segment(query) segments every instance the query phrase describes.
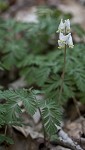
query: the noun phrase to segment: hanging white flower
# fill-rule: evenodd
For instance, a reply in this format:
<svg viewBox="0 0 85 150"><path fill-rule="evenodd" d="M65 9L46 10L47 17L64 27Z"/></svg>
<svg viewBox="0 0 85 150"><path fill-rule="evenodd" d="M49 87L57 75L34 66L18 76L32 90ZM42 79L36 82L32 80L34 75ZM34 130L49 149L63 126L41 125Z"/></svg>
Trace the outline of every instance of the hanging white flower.
<svg viewBox="0 0 85 150"><path fill-rule="evenodd" d="M60 40L64 42L66 41L66 36L62 33L60 31L59 36L59 40Z"/></svg>
<svg viewBox="0 0 85 150"><path fill-rule="evenodd" d="M65 44L68 45L68 41L70 37L71 33L70 33L66 35L66 39Z"/></svg>
<svg viewBox="0 0 85 150"><path fill-rule="evenodd" d="M70 31L70 20L68 19L66 20L65 21L65 25L66 33L69 33Z"/></svg>
<svg viewBox="0 0 85 150"><path fill-rule="evenodd" d="M70 36L71 33L67 34L69 35L64 35L64 34L60 32L59 35L59 40L67 45L68 44L68 40Z"/></svg>
<svg viewBox="0 0 85 150"><path fill-rule="evenodd" d="M58 46L59 50L60 49L65 47L65 43L63 41L59 40L58 41L59 48Z"/></svg>
<svg viewBox="0 0 85 150"><path fill-rule="evenodd" d="M58 32L63 32L64 34L65 28L65 22L64 24L62 18L58 28Z"/></svg>
<svg viewBox="0 0 85 150"><path fill-rule="evenodd" d="M59 48L64 48L65 46L66 45L67 45L71 48L73 48L74 45L73 44L71 33L67 34L68 35L64 35L64 34L60 32L59 37L59 38L58 42Z"/></svg>
<svg viewBox="0 0 85 150"><path fill-rule="evenodd" d="M66 36L62 33L60 31L58 43L60 49L65 47L66 41Z"/></svg>
<svg viewBox="0 0 85 150"><path fill-rule="evenodd" d="M64 21L66 22L63 22L62 18L61 21L59 25L58 30L57 32L68 33L69 33L71 29L70 28L70 20L68 19Z"/></svg>
<svg viewBox="0 0 85 150"><path fill-rule="evenodd" d="M68 39L67 43L70 48L73 48L74 44L73 46L73 42L71 34L70 35Z"/></svg>
<svg viewBox="0 0 85 150"><path fill-rule="evenodd" d="M73 48L74 45L73 44L72 35L71 37L70 28L70 20L68 19L64 21L66 22L63 22L62 18L58 28L59 35L59 39L58 42L59 48L64 48L65 46L66 45L70 47L71 48ZM68 33L68 34L67 35L67 33Z"/></svg>

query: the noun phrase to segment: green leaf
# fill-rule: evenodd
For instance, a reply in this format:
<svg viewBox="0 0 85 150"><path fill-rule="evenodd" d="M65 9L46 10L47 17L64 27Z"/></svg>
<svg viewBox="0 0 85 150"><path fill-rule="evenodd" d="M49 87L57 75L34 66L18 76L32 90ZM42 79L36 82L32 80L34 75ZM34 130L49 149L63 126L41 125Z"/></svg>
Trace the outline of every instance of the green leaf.
<svg viewBox="0 0 85 150"><path fill-rule="evenodd" d="M45 100L44 103L41 108L42 117L45 129L47 133L47 134L52 135L55 133L56 133L57 129L57 126L59 126L61 121L61 117L62 119L61 115L62 109L57 105L55 101L51 99L52 100Z"/></svg>
<svg viewBox="0 0 85 150"><path fill-rule="evenodd" d="M10 144L14 144L13 140L9 137L5 136L4 134L0 134L0 143L1 145L4 141Z"/></svg>
<svg viewBox="0 0 85 150"><path fill-rule="evenodd" d="M0 104L0 126L4 125L5 121L5 115L6 109L4 105L5 104Z"/></svg>
<svg viewBox="0 0 85 150"><path fill-rule="evenodd" d="M36 108L35 95L31 92L27 91L29 90L23 89L20 89L16 90L7 90L3 92L4 98L8 100L9 99L8 103L10 103L11 110L12 108L17 110L18 112L19 109L19 105L17 104L21 101L22 101L26 109L30 114L34 114L36 110ZM9 104L8 105L9 107Z"/></svg>

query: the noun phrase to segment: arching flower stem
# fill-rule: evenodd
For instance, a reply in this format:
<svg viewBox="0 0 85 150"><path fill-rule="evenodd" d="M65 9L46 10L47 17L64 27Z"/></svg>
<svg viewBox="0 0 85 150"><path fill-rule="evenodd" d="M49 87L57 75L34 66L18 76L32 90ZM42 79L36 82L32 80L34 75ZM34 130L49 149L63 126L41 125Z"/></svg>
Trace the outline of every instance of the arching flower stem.
<svg viewBox="0 0 85 150"><path fill-rule="evenodd" d="M62 94L63 90L63 86L65 75L66 62L66 45L65 43L64 52L64 62L63 71L61 77L62 82L61 80L61 86L59 92L59 99L58 101L60 104L62 100L61 99ZM66 28L65 30L65 35L66 33Z"/></svg>

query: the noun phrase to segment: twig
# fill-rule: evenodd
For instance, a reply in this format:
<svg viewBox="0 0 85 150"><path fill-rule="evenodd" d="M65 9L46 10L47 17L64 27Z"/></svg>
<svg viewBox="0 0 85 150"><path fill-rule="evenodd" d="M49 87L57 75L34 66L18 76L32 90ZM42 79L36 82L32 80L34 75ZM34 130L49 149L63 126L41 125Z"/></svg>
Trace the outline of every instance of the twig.
<svg viewBox="0 0 85 150"><path fill-rule="evenodd" d="M67 148L71 149L72 150L84 150L80 147L81 146L77 144L79 143L73 141L61 128L58 132L58 134L59 138L55 141L51 141L51 144L55 145L59 145L64 147Z"/></svg>
<svg viewBox="0 0 85 150"><path fill-rule="evenodd" d="M80 145L83 146L85 146L85 138L78 138L72 137L72 139Z"/></svg>
<svg viewBox="0 0 85 150"><path fill-rule="evenodd" d="M55 145L59 145L64 147L67 148L71 149L72 150L84 150L78 145L72 145L70 144L66 141L60 140L62 139L58 139L55 141L51 141L51 144Z"/></svg>

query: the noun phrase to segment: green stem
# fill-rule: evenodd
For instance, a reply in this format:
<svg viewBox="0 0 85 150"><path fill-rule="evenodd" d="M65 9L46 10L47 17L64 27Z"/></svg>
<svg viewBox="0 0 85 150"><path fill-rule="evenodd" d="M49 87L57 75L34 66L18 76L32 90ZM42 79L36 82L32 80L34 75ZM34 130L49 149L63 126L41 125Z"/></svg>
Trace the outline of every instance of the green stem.
<svg viewBox="0 0 85 150"><path fill-rule="evenodd" d="M60 102L63 89L63 84L65 76L65 72L66 62L66 46L65 44L64 55L64 62L63 71L61 76L62 80L60 89L59 94L59 104Z"/></svg>
<svg viewBox="0 0 85 150"><path fill-rule="evenodd" d="M7 124L5 127L5 132L4 133L6 137L7 129Z"/></svg>
<svg viewBox="0 0 85 150"><path fill-rule="evenodd" d="M42 125L44 137L44 144L46 147L46 134L44 125L42 115L40 108L38 106L38 108L41 118Z"/></svg>

